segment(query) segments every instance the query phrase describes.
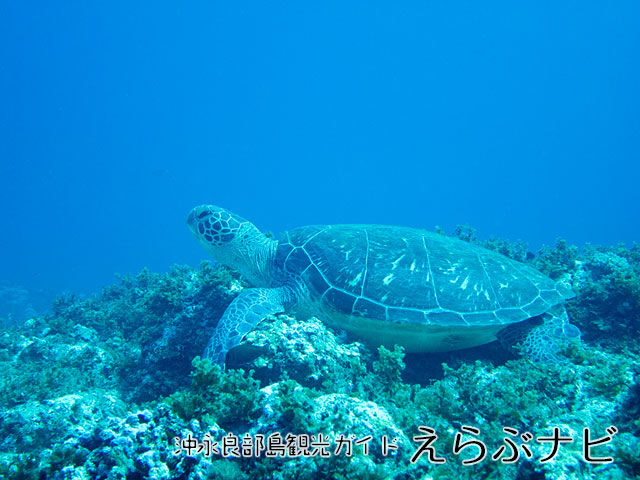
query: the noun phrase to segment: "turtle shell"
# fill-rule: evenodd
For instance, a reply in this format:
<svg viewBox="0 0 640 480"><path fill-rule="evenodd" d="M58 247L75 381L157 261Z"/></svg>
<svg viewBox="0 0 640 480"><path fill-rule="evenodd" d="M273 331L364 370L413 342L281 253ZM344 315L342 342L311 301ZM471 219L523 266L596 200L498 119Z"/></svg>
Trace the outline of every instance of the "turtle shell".
<svg viewBox="0 0 640 480"><path fill-rule="evenodd" d="M355 319L362 317L381 321L446 326L462 325L471 326L507 325L541 314L574 295L571 289L561 283L557 283L533 268L497 253L457 239L422 230L400 227L372 225L334 225L301 227L282 234L276 254L276 266L286 273L300 278L308 286L312 299L319 300L327 307Z"/></svg>

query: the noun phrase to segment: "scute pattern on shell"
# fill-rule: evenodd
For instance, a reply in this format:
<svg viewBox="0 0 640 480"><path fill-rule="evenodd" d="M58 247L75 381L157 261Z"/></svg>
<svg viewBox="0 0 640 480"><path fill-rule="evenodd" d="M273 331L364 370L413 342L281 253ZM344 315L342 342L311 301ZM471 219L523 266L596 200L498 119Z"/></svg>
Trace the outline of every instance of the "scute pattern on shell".
<svg viewBox="0 0 640 480"><path fill-rule="evenodd" d="M475 245L442 235L422 230L400 227L372 225L334 225L302 227L282 234L276 256L276 266L288 274L300 277L312 294L340 313L392 322L453 326L457 325L476 326L513 323L541 314L572 296L571 292L531 267Z"/></svg>

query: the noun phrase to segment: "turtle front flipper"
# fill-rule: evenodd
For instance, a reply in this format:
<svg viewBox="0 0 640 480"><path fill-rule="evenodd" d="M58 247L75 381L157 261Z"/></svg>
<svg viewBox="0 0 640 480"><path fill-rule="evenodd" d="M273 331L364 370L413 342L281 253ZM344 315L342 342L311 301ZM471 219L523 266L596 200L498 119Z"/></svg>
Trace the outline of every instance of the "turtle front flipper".
<svg viewBox="0 0 640 480"><path fill-rule="evenodd" d="M245 290L236 297L228 307L219 322L204 352L204 357L224 367L226 355L229 350L241 343L244 336L250 331L262 320L269 315L284 312L287 305L291 302L292 294L286 286L278 288L253 288Z"/></svg>

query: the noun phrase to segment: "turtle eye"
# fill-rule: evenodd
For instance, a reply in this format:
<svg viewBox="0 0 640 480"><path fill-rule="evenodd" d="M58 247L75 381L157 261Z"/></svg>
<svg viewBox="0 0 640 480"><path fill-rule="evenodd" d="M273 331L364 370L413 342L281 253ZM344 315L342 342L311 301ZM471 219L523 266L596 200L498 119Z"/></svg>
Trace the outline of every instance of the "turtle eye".
<svg viewBox="0 0 640 480"><path fill-rule="evenodd" d="M204 211L200 213L197 217L198 219L202 219L207 216L209 215L209 211L205 210Z"/></svg>

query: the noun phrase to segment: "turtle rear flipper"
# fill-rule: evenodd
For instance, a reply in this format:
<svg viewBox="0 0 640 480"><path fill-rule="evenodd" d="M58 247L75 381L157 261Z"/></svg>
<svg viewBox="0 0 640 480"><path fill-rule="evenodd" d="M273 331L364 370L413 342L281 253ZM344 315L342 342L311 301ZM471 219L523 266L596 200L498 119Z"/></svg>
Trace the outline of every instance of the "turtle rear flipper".
<svg viewBox="0 0 640 480"><path fill-rule="evenodd" d="M562 306L556 306L543 315L512 325L504 329L497 334L499 341L510 350L515 350L522 355L536 361L556 361L558 352L563 344L569 341L580 341L581 331L569 322L566 312Z"/></svg>
<svg viewBox="0 0 640 480"><path fill-rule="evenodd" d="M228 307L219 322L204 352L204 357L224 367L226 355L229 350L240 344L244 336L250 331L262 320L269 315L284 312L287 304L291 302L292 295L289 288L285 287L278 288L253 288L245 290L236 297Z"/></svg>

